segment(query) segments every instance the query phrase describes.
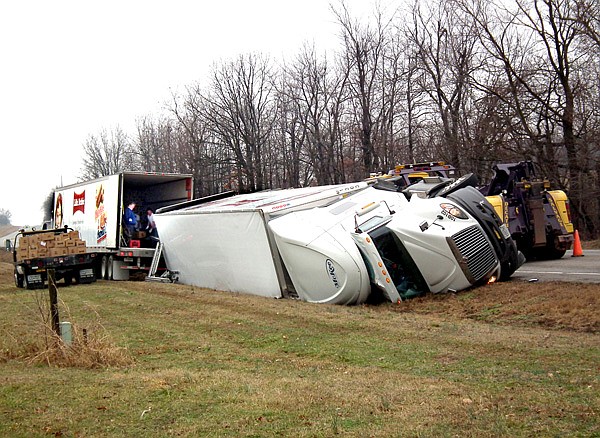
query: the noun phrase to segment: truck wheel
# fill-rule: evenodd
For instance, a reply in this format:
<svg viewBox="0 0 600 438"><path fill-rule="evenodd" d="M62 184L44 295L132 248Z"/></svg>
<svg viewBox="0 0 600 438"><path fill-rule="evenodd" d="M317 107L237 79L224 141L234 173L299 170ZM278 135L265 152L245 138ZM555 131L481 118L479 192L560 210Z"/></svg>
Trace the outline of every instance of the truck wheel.
<svg viewBox="0 0 600 438"><path fill-rule="evenodd" d="M478 182L477 176L472 173L470 173L460 177L453 182L447 185L440 190L436 193L431 194L430 196L446 196L462 188L470 186L476 187Z"/></svg>
<svg viewBox="0 0 600 438"><path fill-rule="evenodd" d="M548 236L546 254L549 259L559 259L564 256L566 252L566 248L560 245L557 239L553 239Z"/></svg>
<svg viewBox="0 0 600 438"><path fill-rule="evenodd" d="M108 279L108 258L105 254L101 259L100 266L100 278L106 280Z"/></svg>
<svg viewBox="0 0 600 438"><path fill-rule="evenodd" d="M23 287L29 290L34 289L34 285L30 284L27 279L27 275L24 275L23 278Z"/></svg>
<svg viewBox="0 0 600 438"><path fill-rule="evenodd" d="M109 280L113 280L113 265L114 259L112 255L108 257L107 270L107 279Z"/></svg>
<svg viewBox="0 0 600 438"><path fill-rule="evenodd" d="M24 286L24 279L23 275L18 274L15 269L14 275L15 283L15 284L17 288L23 288Z"/></svg>
<svg viewBox="0 0 600 438"><path fill-rule="evenodd" d="M64 282L65 286L68 286L72 284L73 278L72 274L65 274L64 277Z"/></svg>

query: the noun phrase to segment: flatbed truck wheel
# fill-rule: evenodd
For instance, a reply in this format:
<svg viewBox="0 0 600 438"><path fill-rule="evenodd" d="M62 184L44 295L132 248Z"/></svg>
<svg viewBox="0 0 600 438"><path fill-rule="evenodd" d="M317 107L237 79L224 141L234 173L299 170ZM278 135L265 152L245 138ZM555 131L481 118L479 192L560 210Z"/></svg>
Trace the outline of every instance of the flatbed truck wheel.
<svg viewBox="0 0 600 438"><path fill-rule="evenodd" d="M14 276L16 288L23 288L24 286L24 279L23 275L19 274L18 273L15 268Z"/></svg>

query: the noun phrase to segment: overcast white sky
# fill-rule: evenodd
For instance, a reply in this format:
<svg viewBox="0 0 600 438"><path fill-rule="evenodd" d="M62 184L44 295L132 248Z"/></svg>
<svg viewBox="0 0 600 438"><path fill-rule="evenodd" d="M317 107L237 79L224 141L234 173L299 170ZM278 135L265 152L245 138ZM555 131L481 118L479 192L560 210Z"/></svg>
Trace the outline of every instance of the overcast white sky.
<svg viewBox="0 0 600 438"><path fill-rule="evenodd" d="M296 54L304 42L314 43L318 49L338 48L337 27L329 7L330 0L219 0L215 1L185 0L106 0L99 2L76 0L33 0L29 1L5 1L0 3L0 139L2 168L0 172L0 207L11 211L13 225L36 225L42 222L42 203L53 187L76 183L82 164L81 149L88 135L120 127L132 134L136 118L159 113L171 90L205 79L213 62L236 57L239 53L259 52L268 53L279 60L284 54ZM370 15L374 7L371 0L345 0L353 16Z"/></svg>

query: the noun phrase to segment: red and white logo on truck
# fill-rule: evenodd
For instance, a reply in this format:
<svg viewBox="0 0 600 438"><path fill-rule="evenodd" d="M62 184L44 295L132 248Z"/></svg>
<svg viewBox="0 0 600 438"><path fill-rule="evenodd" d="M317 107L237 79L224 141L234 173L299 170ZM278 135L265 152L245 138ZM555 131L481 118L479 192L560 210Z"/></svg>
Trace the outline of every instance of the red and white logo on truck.
<svg viewBox="0 0 600 438"><path fill-rule="evenodd" d="M85 213L85 190L81 193L74 193L73 202L73 215L77 212Z"/></svg>

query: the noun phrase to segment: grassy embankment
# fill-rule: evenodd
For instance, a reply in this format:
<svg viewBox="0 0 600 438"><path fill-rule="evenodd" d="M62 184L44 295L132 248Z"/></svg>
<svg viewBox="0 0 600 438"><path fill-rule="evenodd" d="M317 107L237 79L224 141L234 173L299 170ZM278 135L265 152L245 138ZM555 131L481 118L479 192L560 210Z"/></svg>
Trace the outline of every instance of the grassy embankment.
<svg viewBox="0 0 600 438"><path fill-rule="evenodd" d="M107 282L59 288L62 317L74 323L83 356L95 356L95 362L62 348L49 355L38 312L48 292L18 290L13 286L11 265L0 262L0 436L306 436L598 436L600 432L600 286L592 285L497 284L450 296L429 297L398 305L341 307L213 292L188 286L135 282ZM84 327L89 335L85 344L80 336ZM570 298L559 288L571 288Z"/></svg>

